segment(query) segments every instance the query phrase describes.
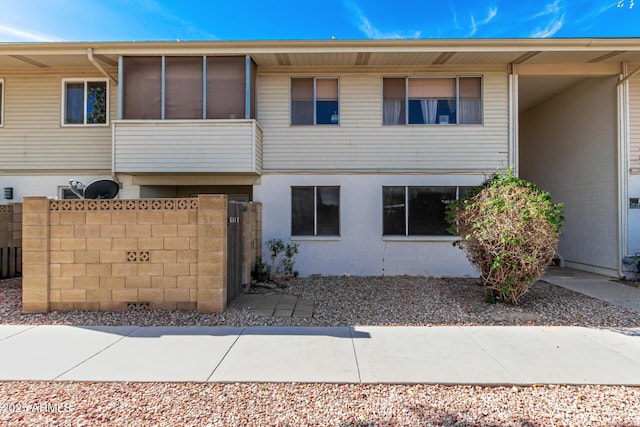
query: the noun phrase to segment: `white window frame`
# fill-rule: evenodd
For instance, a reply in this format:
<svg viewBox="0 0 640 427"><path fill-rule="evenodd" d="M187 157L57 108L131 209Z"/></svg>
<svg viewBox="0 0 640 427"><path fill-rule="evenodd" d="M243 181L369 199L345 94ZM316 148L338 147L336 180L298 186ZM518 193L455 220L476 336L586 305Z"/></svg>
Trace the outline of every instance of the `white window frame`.
<svg viewBox="0 0 640 427"><path fill-rule="evenodd" d="M336 76L323 76L317 77L313 76L291 76L289 80L289 123L291 127L304 126L334 126L338 127L342 124L341 117L341 99L340 92L341 94L340 77ZM313 124L292 124L293 107L293 79L313 79ZM337 100L338 106L338 123L325 123L317 124L317 80L337 80L337 92L338 96Z"/></svg>
<svg viewBox="0 0 640 427"><path fill-rule="evenodd" d="M382 112L381 123L385 126L484 126L484 75L457 75L447 76L440 75L438 76L383 76L381 81L382 87ZM456 123L449 123L445 125L441 124L431 124L409 123L409 79L455 79L456 95L456 105L460 105L460 78L480 78L480 108L481 112L480 123L459 123L459 114L456 113ZM395 79L405 79L405 99L404 103L405 109L405 114L404 123L396 124L384 124L384 79Z"/></svg>
<svg viewBox="0 0 640 427"><path fill-rule="evenodd" d="M5 105L4 101L6 89L5 82L4 78L0 78L0 127L1 129L4 125L4 115Z"/></svg>
<svg viewBox="0 0 640 427"><path fill-rule="evenodd" d="M447 240L450 239L457 239L457 236L448 234L444 235L416 234L409 234L409 215L410 211L409 206L409 188L422 187L454 187L456 190L456 201L460 199L461 195L461 187L471 187L473 186L459 185L386 185L382 187L383 198L382 199L383 203L382 208L382 235L384 240L393 240L397 238L432 239L431 238ZM384 234L384 187L404 187L404 223L405 227L404 234Z"/></svg>
<svg viewBox="0 0 640 427"><path fill-rule="evenodd" d="M110 123L109 115L110 111L110 95L109 79L105 78L62 78L61 97L61 126L66 127L108 127ZM106 82L106 112L105 123L87 123L87 87L88 83L92 83L95 82ZM69 123L65 123L66 109L66 86L70 83L82 83L84 86L83 119L83 123L75 124Z"/></svg>

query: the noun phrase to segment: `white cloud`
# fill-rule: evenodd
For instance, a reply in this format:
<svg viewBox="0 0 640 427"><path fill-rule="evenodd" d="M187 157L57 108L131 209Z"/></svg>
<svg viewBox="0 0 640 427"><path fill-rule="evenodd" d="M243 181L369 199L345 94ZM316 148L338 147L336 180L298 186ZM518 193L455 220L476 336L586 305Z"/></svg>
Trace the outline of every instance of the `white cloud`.
<svg viewBox="0 0 640 427"><path fill-rule="evenodd" d="M218 37L206 31L200 29L197 25L192 22L182 18L175 14L170 12L157 1L153 0L134 0L138 5L140 9L145 11L150 14L158 16L166 22L174 25L184 31L183 36L190 37L194 36L199 38L201 37L205 39L218 39Z"/></svg>
<svg viewBox="0 0 640 427"><path fill-rule="evenodd" d="M536 14L531 17L532 19L552 14L557 14L560 12L561 8L560 4L560 0L555 0L555 2L547 4L545 6L544 10Z"/></svg>
<svg viewBox="0 0 640 427"><path fill-rule="evenodd" d="M488 16L484 20L479 22L480 25L485 25L489 23L497 15L498 9L497 7L492 7L494 8L489 8Z"/></svg>
<svg viewBox="0 0 640 427"><path fill-rule="evenodd" d="M564 14L558 18L554 18L550 20L546 27L541 29L537 28L529 37L536 38L547 38L552 36L556 33L563 27L565 15Z"/></svg>
<svg viewBox="0 0 640 427"><path fill-rule="evenodd" d="M490 7L486 18L476 23L473 13L470 17L471 22L471 26L470 30L467 35L467 37L473 36L477 32L479 27L487 24L491 22L495 17L497 15L498 9L497 7Z"/></svg>
<svg viewBox="0 0 640 427"><path fill-rule="evenodd" d="M410 31L394 31L386 32L380 30L373 25L359 7L353 2L349 0L343 0L344 5L353 12L357 19L358 28L370 39L391 39L414 38L418 38L422 35L420 30Z"/></svg>
<svg viewBox="0 0 640 427"><path fill-rule="evenodd" d="M0 25L0 39L4 39L4 41L37 42L44 42L59 41L58 37L54 37L30 31L7 26L3 25Z"/></svg>
<svg viewBox="0 0 640 427"><path fill-rule="evenodd" d="M467 36L473 36L477 31L478 27L475 21L473 14L471 14L471 29Z"/></svg>

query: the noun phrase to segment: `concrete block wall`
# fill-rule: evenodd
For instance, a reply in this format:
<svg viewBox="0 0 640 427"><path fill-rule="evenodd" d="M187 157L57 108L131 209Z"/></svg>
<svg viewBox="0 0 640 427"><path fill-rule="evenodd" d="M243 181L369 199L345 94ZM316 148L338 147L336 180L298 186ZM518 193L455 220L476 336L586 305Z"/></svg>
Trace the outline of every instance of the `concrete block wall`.
<svg viewBox="0 0 640 427"><path fill-rule="evenodd" d="M45 312L51 310L91 310L110 311L127 309L132 304L148 304L149 308L197 310L201 312L222 312L226 307L226 251L227 197L223 195L204 195L191 199L83 200L49 200L44 197L25 197L23 206L23 312Z"/></svg>

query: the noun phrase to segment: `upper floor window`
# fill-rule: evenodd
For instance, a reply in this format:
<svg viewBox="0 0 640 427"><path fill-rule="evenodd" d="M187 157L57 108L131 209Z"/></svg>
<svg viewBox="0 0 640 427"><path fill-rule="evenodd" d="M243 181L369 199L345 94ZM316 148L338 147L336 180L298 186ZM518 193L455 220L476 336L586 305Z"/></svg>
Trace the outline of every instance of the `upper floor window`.
<svg viewBox="0 0 640 427"><path fill-rule="evenodd" d="M255 118L255 63L245 56L231 57L173 56L153 56L149 57L123 57L123 107L122 118L127 119L236 119ZM249 109L245 108L249 102Z"/></svg>
<svg viewBox="0 0 640 427"><path fill-rule="evenodd" d="M468 187L443 186L417 186L413 187L395 186L384 186L383 191L383 235L402 235L406 236L417 235L449 235L445 212L446 206L466 194Z"/></svg>
<svg viewBox="0 0 640 427"><path fill-rule="evenodd" d="M64 125L103 125L108 123L108 83L106 79L84 80L74 80L63 80L63 116L62 121Z"/></svg>
<svg viewBox="0 0 640 427"><path fill-rule="evenodd" d="M291 125L304 125L339 124L339 89L338 78L291 78Z"/></svg>
<svg viewBox="0 0 640 427"><path fill-rule="evenodd" d="M326 186L304 186L302 187L292 187L292 236L340 236L340 187Z"/></svg>
<svg viewBox="0 0 640 427"><path fill-rule="evenodd" d="M4 80L0 78L0 127L2 127L4 123L3 121L4 105Z"/></svg>
<svg viewBox="0 0 640 427"><path fill-rule="evenodd" d="M383 125L422 124L482 124L482 77L419 78L383 78Z"/></svg>

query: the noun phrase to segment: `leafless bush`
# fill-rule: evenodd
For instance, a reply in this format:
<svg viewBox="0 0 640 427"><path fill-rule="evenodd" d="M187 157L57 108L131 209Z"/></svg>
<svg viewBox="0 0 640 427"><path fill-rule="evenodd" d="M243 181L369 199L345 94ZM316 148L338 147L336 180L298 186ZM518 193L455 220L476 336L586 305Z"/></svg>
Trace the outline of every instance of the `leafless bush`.
<svg viewBox="0 0 640 427"><path fill-rule="evenodd" d="M452 226L452 230L462 238L457 244L465 251L469 260L480 270L483 283L487 290L489 299L497 298L517 304L521 296L527 292L531 284L539 278L553 259L562 225L562 205L553 203L549 194L539 189L533 184L515 177L510 171L506 174L496 174L477 189L472 191L463 199L449 206L448 218Z"/></svg>

